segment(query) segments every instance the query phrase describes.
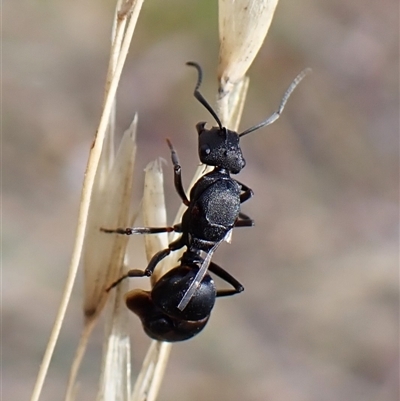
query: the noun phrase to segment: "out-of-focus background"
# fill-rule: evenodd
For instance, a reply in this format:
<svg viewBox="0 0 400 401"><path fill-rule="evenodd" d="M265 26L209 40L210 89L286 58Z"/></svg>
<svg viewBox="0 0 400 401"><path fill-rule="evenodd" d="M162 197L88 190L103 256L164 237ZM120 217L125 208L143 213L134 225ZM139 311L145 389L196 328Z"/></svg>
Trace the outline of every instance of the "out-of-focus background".
<svg viewBox="0 0 400 401"><path fill-rule="evenodd" d="M399 213L398 152L399 116L398 3L386 0L376 2L333 0L280 1L267 39L249 74L252 80L241 126L243 130L272 114L293 77L306 66L314 70L296 89L280 121L243 139L242 148L248 164L238 179L254 189L255 197L242 207L256 222L255 228L235 230L232 245L221 245L214 259L245 284L245 293L218 301L206 330L193 340L174 346L159 400L339 401L398 400L398 313ZM81 186L87 157L100 114L108 58L114 1L79 0L63 1L3 1L3 190L2 378L4 399L21 400L29 398L61 297L73 244ZM197 166L196 122L213 120L192 96L196 73L183 64L190 59L200 62L205 71L203 94L212 102L215 97L218 50L217 1L156 0L145 2L118 93L117 129L121 133L127 128L136 110L139 114L138 154L135 189L140 192L144 165L159 156L169 159L165 138L170 137L179 153L186 185ZM41 400L63 399L69 368L82 326L81 281L75 289ZM94 399L101 352L101 329L95 334L83 366L78 400ZM149 342L136 317L131 315L134 369L137 373ZM170 222L181 202L173 189L171 164L167 164L165 182ZM131 258L139 266L145 266L143 251Z"/></svg>

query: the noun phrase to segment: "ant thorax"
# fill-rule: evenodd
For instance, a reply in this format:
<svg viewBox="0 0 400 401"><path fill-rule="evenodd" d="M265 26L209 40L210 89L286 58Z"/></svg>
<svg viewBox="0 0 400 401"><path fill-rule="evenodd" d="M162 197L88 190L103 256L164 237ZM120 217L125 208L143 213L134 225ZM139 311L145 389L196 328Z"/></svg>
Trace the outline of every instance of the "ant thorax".
<svg viewBox="0 0 400 401"><path fill-rule="evenodd" d="M235 223L238 218L240 210L240 202L241 186L227 173L223 174L218 168L200 178L193 187L190 193L190 204L183 216L182 222L183 230L187 229L192 239L190 248L197 249L211 248L215 243L223 240L227 232L233 228Z"/></svg>

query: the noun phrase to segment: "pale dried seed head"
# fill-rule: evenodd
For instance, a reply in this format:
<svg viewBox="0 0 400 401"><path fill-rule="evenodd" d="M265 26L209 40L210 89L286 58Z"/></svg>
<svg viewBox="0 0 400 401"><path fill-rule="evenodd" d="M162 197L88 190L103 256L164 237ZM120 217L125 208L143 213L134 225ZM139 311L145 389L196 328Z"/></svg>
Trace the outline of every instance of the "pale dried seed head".
<svg viewBox="0 0 400 401"><path fill-rule="evenodd" d="M71 368L67 387L66 400L73 400L76 387L76 380L79 368L86 350L87 342L101 312L109 296L105 289L109 284L122 274L122 265L127 239L120 236L121 238L100 232L100 227L104 227L103 223L107 225L120 221L124 224L133 223L129 220L129 208L131 195L133 167L136 149L135 139L137 122L137 116L124 135L117 154L114 159L112 139L107 138L100 160L92 191L83 251L84 263L84 311L86 320ZM120 336L121 344L126 343L126 333L121 331L121 325L109 323L108 338L104 351L103 363L120 363L121 377L125 377L124 372L131 370L128 363L122 364L121 360L128 361L127 353L129 349L122 345L118 348L117 336ZM119 395L115 398L110 397L104 398L102 393L106 390L100 381L98 400L120 400L121 388L114 392ZM116 383L119 379L110 375L105 365L102 366L102 377L107 376L107 380L114 379L114 385L107 389L116 388ZM121 297L117 297L114 303L114 309L121 308ZM108 134L113 136L112 130L108 130ZM112 314L110 318L115 323ZM117 317L122 313L116 313Z"/></svg>
<svg viewBox="0 0 400 401"><path fill-rule="evenodd" d="M102 167L103 163L107 164L111 156L103 151L93 189L84 246L84 309L86 317L91 317L99 312L103 307L108 295L105 291L106 287L121 275L121 268L128 239L126 236L108 234L101 232L100 228L124 227L130 225L130 208L134 160L136 152L136 145L135 141L136 135L137 118L136 116L130 127L124 134L114 162L109 170Z"/></svg>
<svg viewBox="0 0 400 401"><path fill-rule="evenodd" d="M162 159L158 159L148 164L145 169L144 189L143 196L142 206L143 222L145 227L165 227L167 224L167 217L165 203L162 163ZM160 234L144 235L146 255L148 262L152 258L155 253L168 247L168 233L162 233ZM164 269L165 267L162 261L157 267L151 278L152 285L165 273Z"/></svg>
<svg viewBox="0 0 400 401"><path fill-rule="evenodd" d="M238 131L239 125L241 118L246 98L248 88L249 84L249 78L245 76L242 80L235 84L230 92L224 95L220 93L219 94L217 102L218 113L220 117L222 124L232 130Z"/></svg>
<svg viewBox="0 0 400 401"><path fill-rule="evenodd" d="M127 327L129 320L129 312L125 305L124 298L120 295L124 293L128 290L129 281L125 280L112 292L111 299L107 313L103 350L103 358L101 366L101 376L96 401L129 401L131 390L131 384L130 341Z"/></svg>
<svg viewBox="0 0 400 401"><path fill-rule="evenodd" d="M229 92L234 84L238 82L243 78L258 52L265 38L271 23L278 0L219 0L219 24L220 46L218 73L218 77L220 85L220 91L224 92Z"/></svg>
<svg viewBox="0 0 400 401"><path fill-rule="evenodd" d="M155 401L161 384L168 360L172 345L171 343L161 342L152 339L149 349L143 362L142 368L137 378L132 395L131 401Z"/></svg>

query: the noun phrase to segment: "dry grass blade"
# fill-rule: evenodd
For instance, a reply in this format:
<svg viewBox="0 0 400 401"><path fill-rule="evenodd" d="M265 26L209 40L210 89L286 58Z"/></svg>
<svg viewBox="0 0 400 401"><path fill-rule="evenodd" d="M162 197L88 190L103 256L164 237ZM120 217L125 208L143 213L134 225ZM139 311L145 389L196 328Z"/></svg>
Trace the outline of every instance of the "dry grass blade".
<svg viewBox="0 0 400 401"><path fill-rule="evenodd" d="M148 401L155 400L164 374L171 346L172 344L152 341L142 366L141 371L137 379L132 396L133 401L146 400ZM161 159L149 164L145 170L145 181L143 199L143 221L145 226L162 227L166 226L167 221L166 216L162 168L161 167ZM165 233L154 235L148 235L145 239L146 253L148 261L158 251L168 247L168 235ZM174 265L171 259L167 258L158 265L152 277L153 283Z"/></svg>
<svg viewBox="0 0 400 401"><path fill-rule="evenodd" d="M129 225L130 221L129 215L136 148L136 137L137 117L135 117L130 127L125 133L120 144L114 163L109 171L102 167L111 156L105 151L109 148L105 146L100 162L94 185L85 239L84 258L84 302L85 324L71 370L66 399L70 401L79 367L85 351L88 338L94 325L108 298L108 294L105 290L109 283L114 281L120 276L128 238L124 236L106 235L100 231L100 227L109 227L116 224L123 225Z"/></svg>
<svg viewBox="0 0 400 401"><path fill-rule="evenodd" d="M98 393L97 397L97 401L129 401L131 390L131 365L130 340L128 332L129 312L124 303L122 295L128 290L128 280L121 283L113 293L113 301L111 306L108 311L106 330L102 364L102 369Z"/></svg>
<svg viewBox="0 0 400 401"><path fill-rule="evenodd" d="M102 150L105 135L107 127L111 114L117 87L136 23L143 0L134 3L130 9L131 17L121 46L114 40L112 54L115 54L115 49L120 48L118 59L114 73L111 75L111 67L109 70L109 76L107 80L105 98L102 115L93 145L90 153L83 186L77 229L74 247L66 283L62 298L52 331L38 374L36 382L31 397L31 401L36 401L39 399L50 362L61 328L72 291L80 261L82 252L92 191L96 173ZM118 22L128 17L127 13L123 15L118 15ZM114 61L110 61L111 66ZM120 6L119 2L116 6Z"/></svg>
<svg viewBox="0 0 400 401"><path fill-rule="evenodd" d="M110 283L119 277L128 237L116 235L107 235L101 232L100 228L105 227L122 226L129 225L130 221L129 215L136 148L136 137L137 117L136 115L130 127L125 133L120 144L119 149L112 167L105 177L96 176L91 205L88 218L88 226L85 239L84 268L85 287L84 298L84 310L86 319L90 319L101 311L108 295L104 290Z"/></svg>
<svg viewBox="0 0 400 401"><path fill-rule="evenodd" d="M145 169L144 189L143 196L142 206L143 222L146 227L165 227L167 224L167 216L165 204L164 187L164 181L162 167L162 158L148 164ZM160 250L168 247L168 233L162 233L155 235L145 235L145 244L146 257L149 262L153 255ZM165 272L165 262L162 261L156 269L151 278L152 286Z"/></svg>
<svg viewBox="0 0 400 401"><path fill-rule="evenodd" d="M102 365L98 392L97 401L127 401L130 399L131 387L131 368L130 341L128 332L129 312L121 295L127 293L129 284L126 279L111 293L112 301L110 306L107 311ZM122 250L115 247L111 255L114 255L115 259L111 256L110 261L109 276L113 278L107 279L107 283L113 282L115 278L124 274L128 269L129 264L126 255L124 265L121 269L121 260L125 254L125 246ZM129 143L123 140L120 146L120 151L117 156L119 169L118 167L114 173L118 174L121 167L129 176L129 170L132 166L124 155L129 154L130 150ZM124 139L132 134L136 131L137 121L136 116L130 128L125 134ZM132 226L136 219L137 213L130 220L128 225ZM124 218L115 220L123 224L127 221L126 215ZM113 174L112 179L119 180ZM125 245L128 239L125 236Z"/></svg>
<svg viewBox="0 0 400 401"><path fill-rule="evenodd" d="M231 91L231 86L239 81L243 78L258 52L266 36L272 20L278 0L219 0L219 20L220 48L218 74L218 78L220 82L220 90L227 92Z"/></svg>
<svg viewBox="0 0 400 401"><path fill-rule="evenodd" d="M245 100L248 84L245 74L255 58L268 32L277 4L279 0L238 0L234 1L226 0L219 0L219 24L220 46L218 70L219 87L217 105L220 118L224 125L237 131Z"/></svg>
<svg viewBox="0 0 400 401"><path fill-rule="evenodd" d="M234 85L228 96L219 97L217 101L217 106L222 123L230 129L237 131L238 130L245 102L248 88L249 84L249 77L245 77Z"/></svg>
<svg viewBox="0 0 400 401"><path fill-rule="evenodd" d="M246 89L249 84L244 82L246 73L258 52L265 38L270 26L278 0L238 0L233 2L228 0L219 0L219 24L220 46L218 71L219 91L217 105L219 114L222 122L231 129L237 129L240 118L237 112L244 107Z"/></svg>
<svg viewBox="0 0 400 401"><path fill-rule="evenodd" d="M145 358L140 372L136 382L131 401L153 401L156 399L166 366L171 348L171 343L160 342L153 340L149 348Z"/></svg>

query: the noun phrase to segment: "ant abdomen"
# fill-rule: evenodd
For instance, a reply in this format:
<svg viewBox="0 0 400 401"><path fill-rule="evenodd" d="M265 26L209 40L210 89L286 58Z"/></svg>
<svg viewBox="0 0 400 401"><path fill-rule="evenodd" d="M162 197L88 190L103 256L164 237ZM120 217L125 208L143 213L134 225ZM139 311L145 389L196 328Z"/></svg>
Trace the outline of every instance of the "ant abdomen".
<svg viewBox="0 0 400 401"><path fill-rule="evenodd" d="M198 269L186 266L180 266L171 270L158 280L151 292L151 297L154 304L168 316L178 319L183 319L187 321L199 321L209 316L214 306L216 297L216 290L214 282L210 275L206 275L198 286L193 296L184 310L180 310L178 306L183 296L196 276Z"/></svg>
<svg viewBox="0 0 400 401"><path fill-rule="evenodd" d="M151 291L147 291L136 289L127 293L125 297L127 307L140 318L144 330L149 337L159 341L174 342L187 340L198 334L206 325L215 302L216 292L213 280L207 275L199 286L195 294L184 311L180 311L177 307L184 293L194 278L195 274L188 268L178 267L173 269L161 278ZM176 294L172 291L176 289Z"/></svg>

